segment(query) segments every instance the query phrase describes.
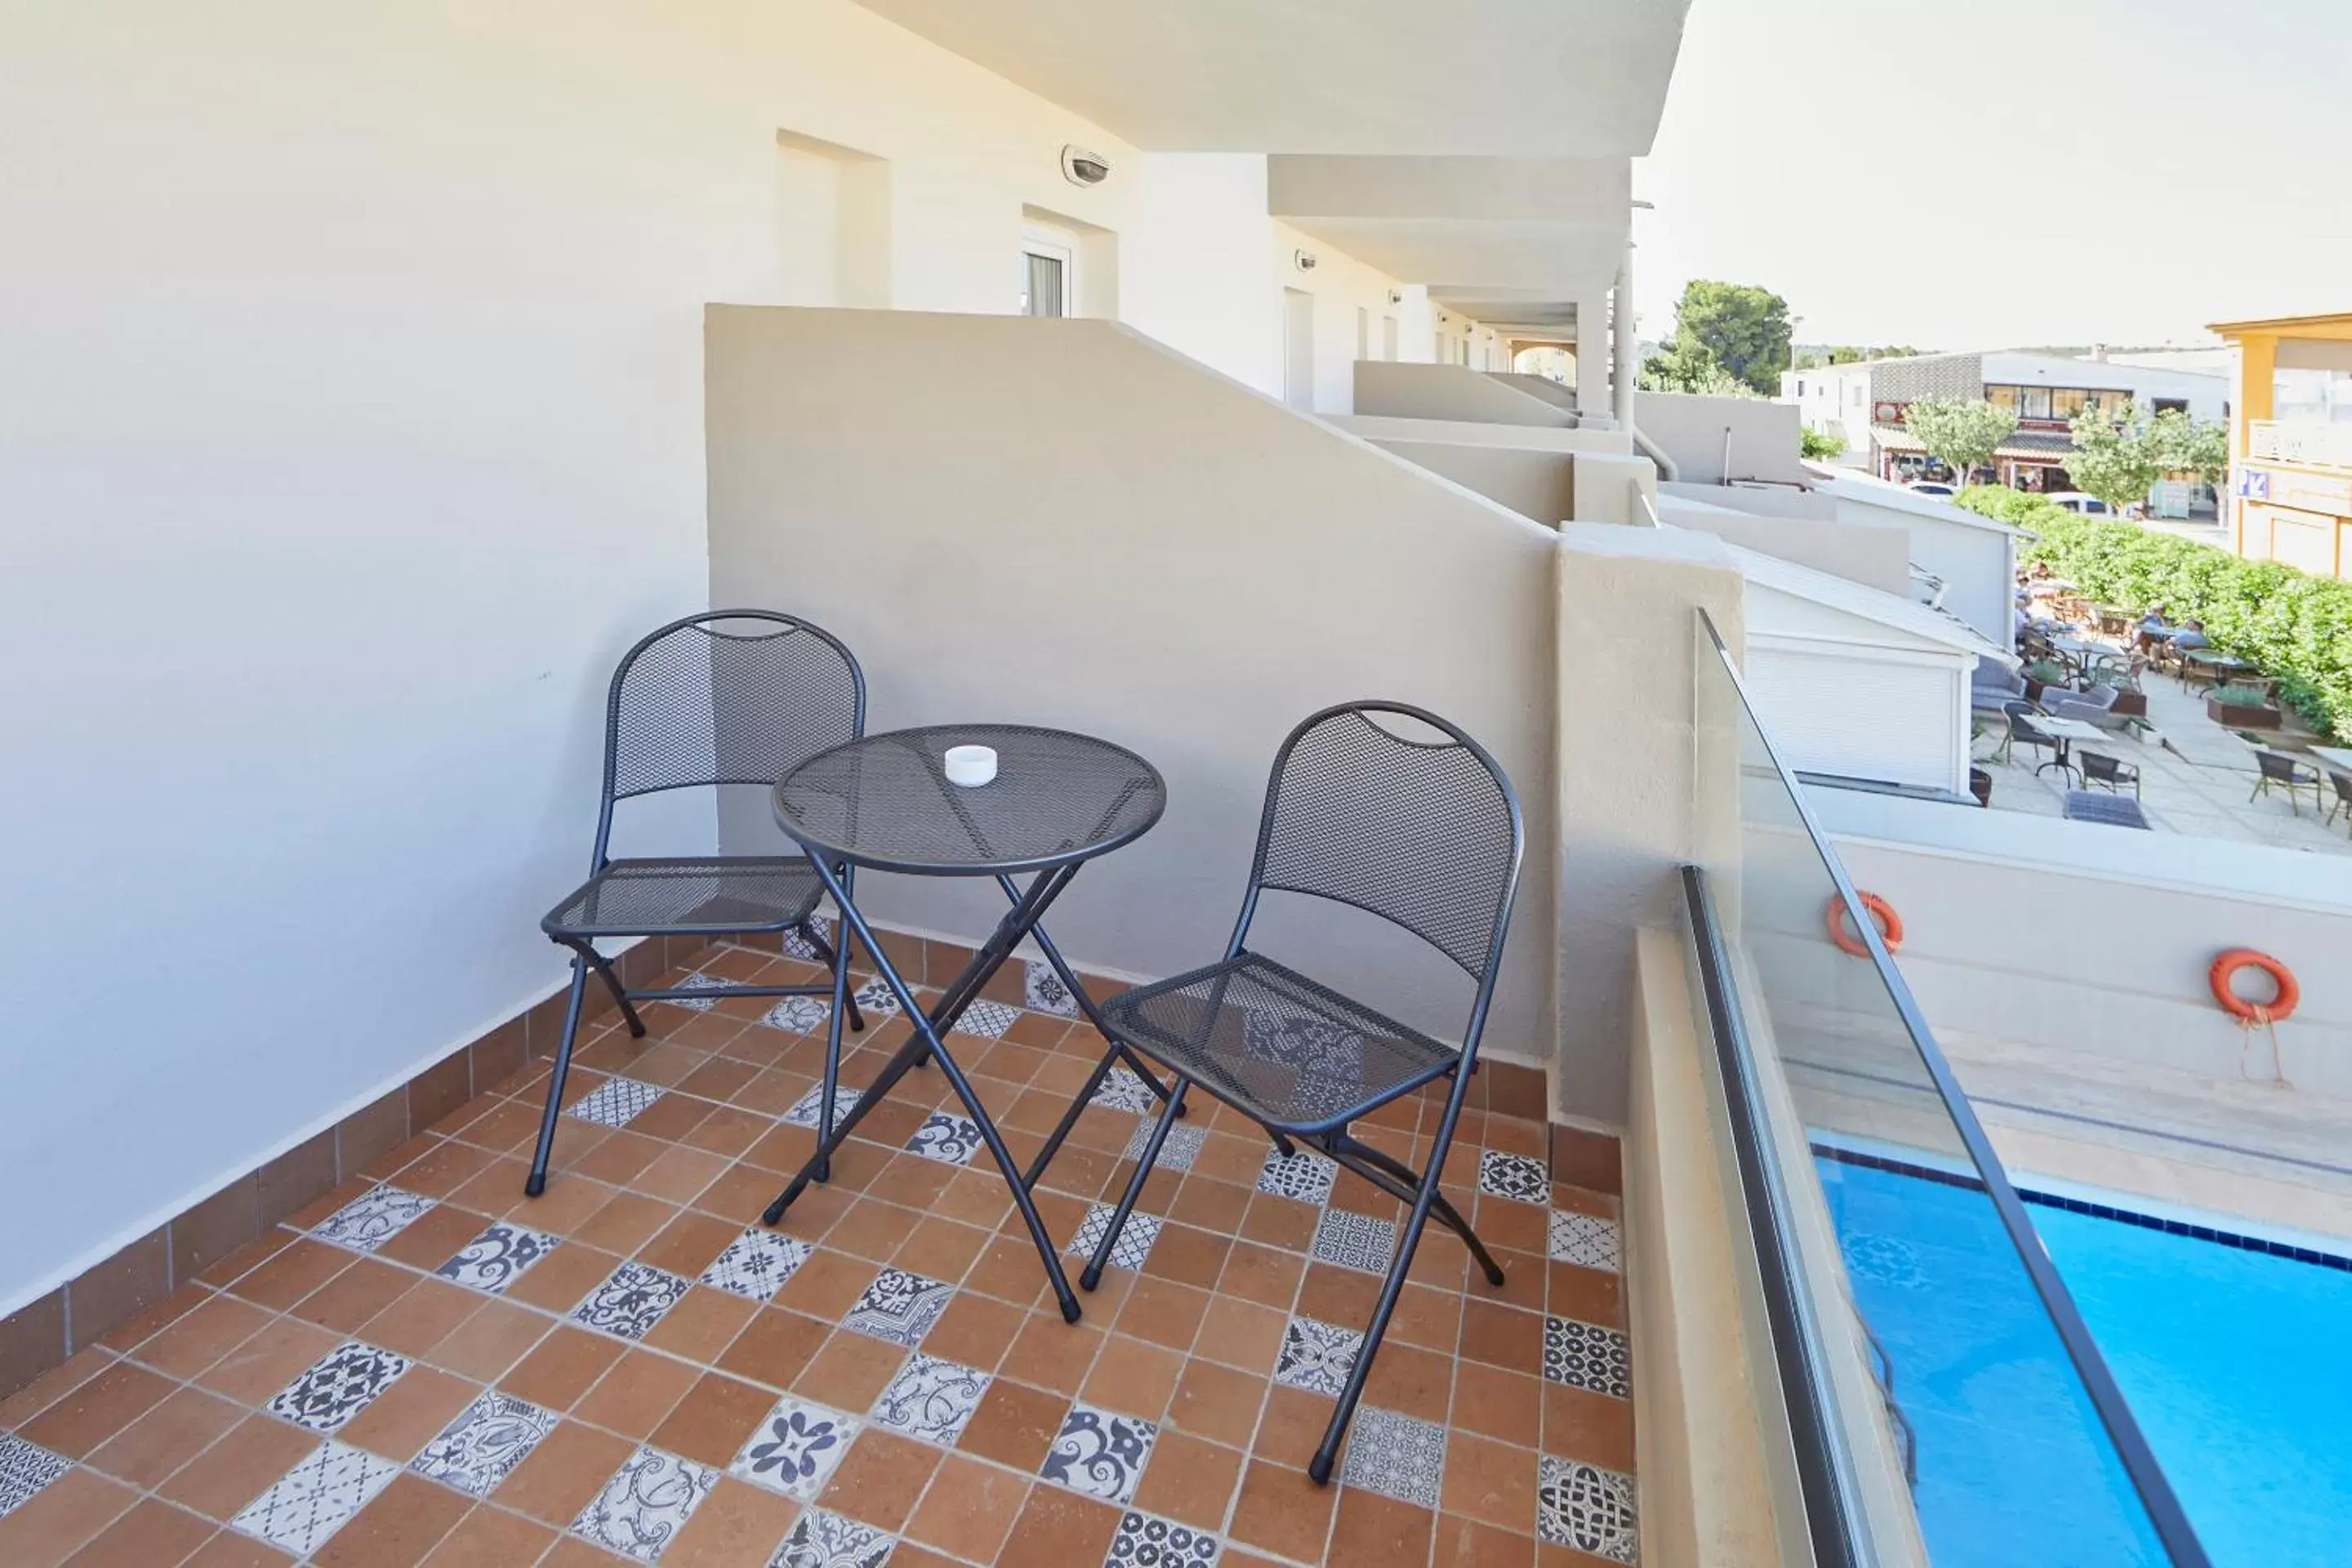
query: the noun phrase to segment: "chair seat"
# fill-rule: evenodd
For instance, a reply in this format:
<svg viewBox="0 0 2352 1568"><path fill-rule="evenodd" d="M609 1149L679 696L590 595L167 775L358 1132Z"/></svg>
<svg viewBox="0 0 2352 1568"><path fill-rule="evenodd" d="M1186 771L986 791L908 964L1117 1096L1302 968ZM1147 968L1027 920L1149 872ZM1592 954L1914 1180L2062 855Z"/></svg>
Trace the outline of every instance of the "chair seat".
<svg viewBox="0 0 2352 1568"><path fill-rule="evenodd" d="M1128 1043L1275 1131L1305 1134L1332 1130L1441 1075L1458 1061L1458 1052L1263 956L1244 955L1121 994L1102 1008L1113 1030Z"/></svg>
<svg viewBox="0 0 2352 1568"><path fill-rule="evenodd" d="M810 863L803 857L774 858L702 858L615 860L562 900L541 922L551 938L581 938L700 932L725 933L786 929L806 919L822 895L822 885Z"/></svg>

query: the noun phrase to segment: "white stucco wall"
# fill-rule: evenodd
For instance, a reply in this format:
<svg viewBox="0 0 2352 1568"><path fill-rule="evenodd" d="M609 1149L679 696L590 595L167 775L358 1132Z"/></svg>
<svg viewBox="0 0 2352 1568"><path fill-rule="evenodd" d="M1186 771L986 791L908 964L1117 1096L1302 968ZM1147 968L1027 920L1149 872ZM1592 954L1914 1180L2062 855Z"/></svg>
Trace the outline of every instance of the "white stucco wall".
<svg viewBox="0 0 2352 1568"><path fill-rule="evenodd" d="M769 302L831 286L859 302L964 313L1013 310L1025 207L1117 237L1118 310L1150 333L1257 387L1279 377L1279 310L1260 159L1143 157L1106 132L842 0L710 0L691 8L529 1L459 12L387 0L213 6L98 0L16 10L0 52L0 504L8 519L0 598L14 783L0 834L15 915L0 952L15 1008L0 1045L0 1185L43 1198L0 1208L2 1313L401 1081L554 986L562 969L536 919L583 870L593 821L601 701L612 658L646 626L707 603L701 310L711 300ZM814 258L803 213L787 204L780 134L861 161L861 191L886 185L888 223ZM1073 141L1109 156L1117 173L1095 191L1062 179L1057 153Z"/></svg>

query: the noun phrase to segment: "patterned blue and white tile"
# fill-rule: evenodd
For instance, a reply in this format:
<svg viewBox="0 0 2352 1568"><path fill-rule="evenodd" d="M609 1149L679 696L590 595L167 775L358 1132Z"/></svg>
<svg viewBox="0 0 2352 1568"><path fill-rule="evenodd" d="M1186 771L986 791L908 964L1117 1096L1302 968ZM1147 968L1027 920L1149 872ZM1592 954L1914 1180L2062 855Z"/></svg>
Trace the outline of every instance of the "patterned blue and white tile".
<svg viewBox="0 0 2352 1568"><path fill-rule="evenodd" d="M635 1261L623 1262L572 1310L570 1318L584 1326L634 1341L642 1340L687 1293L691 1282L682 1278Z"/></svg>
<svg viewBox="0 0 2352 1568"><path fill-rule="evenodd" d="M1318 1205L1328 1203L1339 1166L1328 1157L1303 1149L1286 1157L1277 1149L1270 1146L1255 1184L1257 1192Z"/></svg>
<svg viewBox="0 0 2352 1568"><path fill-rule="evenodd" d="M570 1108L568 1114L579 1120L613 1128L624 1127L662 1098L663 1090L655 1086L622 1077L613 1077Z"/></svg>
<svg viewBox="0 0 2352 1568"><path fill-rule="evenodd" d="M906 1145L907 1150L929 1159L955 1165L968 1165L985 1146L979 1125L968 1118L941 1111L931 1111Z"/></svg>
<svg viewBox="0 0 2352 1568"><path fill-rule="evenodd" d="M1090 1098L1090 1105L1115 1110L1140 1114L1148 1111L1156 1114L1160 1102L1156 1095L1134 1071L1123 1065L1111 1068Z"/></svg>
<svg viewBox="0 0 2352 1568"><path fill-rule="evenodd" d="M436 1270L438 1276L490 1294L503 1294L522 1274L562 1244L557 1237L502 1223L494 1224Z"/></svg>
<svg viewBox="0 0 2352 1568"><path fill-rule="evenodd" d="M810 962L823 962L819 950L802 931L795 929L785 933L780 948L786 955ZM828 948L834 946L834 918L828 915L813 916L809 923L825 942Z"/></svg>
<svg viewBox="0 0 2352 1568"><path fill-rule="evenodd" d="M716 990L725 988L729 983L719 976L698 972L689 973L679 981L677 988L695 990ZM667 1005L691 1011L708 1013L715 1008L716 997L667 998Z"/></svg>
<svg viewBox="0 0 2352 1568"><path fill-rule="evenodd" d="M955 1287L895 1268L883 1268L842 1321L842 1327L910 1348L918 1344L945 1311L955 1293Z"/></svg>
<svg viewBox="0 0 2352 1568"><path fill-rule="evenodd" d="M1391 1266L1396 1237L1395 1222L1328 1206L1319 1214L1310 1253L1316 1260L1360 1272L1385 1275Z"/></svg>
<svg viewBox="0 0 2352 1568"><path fill-rule="evenodd" d="M852 994L863 1016L870 1025L896 1016L901 1009L897 995L887 983L877 976L867 981Z"/></svg>
<svg viewBox="0 0 2352 1568"><path fill-rule="evenodd" d="M1440 1507L1447 1438L1445 1426L1395 1411L1362 1404L1351 1420L1340 1479L1345 1484L1435 1511Z"/></svg>
<svg viewBox="0 0 2352 1568"><path fill-rule="evenodd" d="M1580 1461L1539 1456L1536 1530L1541 1541L1630 1566L1638 1563L1638 1521L1634 1477Z"/></svg>
<svg viewBox="0 0 2352 1568"><path fill-rule="evenodd" d="M1549 1218L1549 1256L1550 1260L1618 1273L1622 1267L1622 1243L1620 1228L1614 1220L1569 1210L1554 1209Z"/></svg>
<svg viewBox="0 0 2352 1568"><path fill-rule="evenodd" d="M638 1448L571 1523L573 1535L641 1562L653 1563L659 1557L717 1485L718 1471L646 1445Z"/></svg>
<svg viewBox="0 0 2352 1568"><path fill-rule="evenodd" d="M1275 1373L1276 1383L1335 1397L1341 1394L1364 1340L1361 1332L1302 1317L1294 1317L1286 1323Z"/></svg>
<svg viewBox="0 0 2352 1568"><path fill-rule="evenodd" d="M525 1401L493 1390L485 1392L428 1443L409 1467L415 1474L479 1498L485 1498L518 1467L557 1426L556 1415Z"/></svg>
<svg viewBox="0 0 2352 1568"><path fill-rule="evenodd" d="M768 1563L768 1568L883 1568L897 1542L895 1538L870 1525L820 1509L809 1509L800 1515Z"/></svg>
<svg viewBox="0 0 2352 1568"><path fill-rule="evenodd" d="M395 1352L355 1340L340 1343L268 1401L268 1412L312 1431L328 1436L339 1431L410 1368L408 1359Z"/></svg>
<svg viewBox="0 0 2352 1568"><path fill-rule="evenodd" d="M0 1432L0 1518L4 1518L33 1499L71 1468L70 1461L21 1436Z"/></svg>
<svg viewBox="0 0 2352 1568"><path fill-rule="evenodd" d="M762 1419L730 1468L729 1473L738 1479L804 1502L814 1501L844 1458L863 1425L860 1419L795 1396L787 1395Z"/></svg>
<svg viewBox="0 0 2352 1568"><path fill-rule="evenodd" d="M1069 1411L1039 1471L1043 1479L1081 1493L1122 1506L1131 1502L1157 1441L1158 1426L1150 1423L1079 1402Z"/></svg>
<svg viewBox="0 0 2352 1568"><path fill-rule="evenodd" d="M1162 1219L1138 1210L1131 1212L1107 1262L1109 1266L1140 1272L1161 1230ZM1090 1260L1104 1236L1115 1211L1111 1205L1091 1205L1065 1251Z"/></svg>
<svg viewBox="0 0 2352 1568"><path fill-rule="evenodd" d="M299 1559L307 1558L402 1472L400 1465L362 1449L330 1440L310 1454L236 1515L229 1524L237 1531L282 1549Z"/></svg>
<svg viewBox="0 0 2352 1568"><path fill-rule="evenodd" d="M732 1241L699 1277L702 1284L755 1302L770 1300L814 1251L812 1244L755 1226Z"/></svg>
<svg viewBox="0 0 2352 1568"><path fill-rule="evenodd" d="M1492 1149L1481 1152L1478 1185L1482 1193L1509 1200L1546 1206L1550 1203L1550 1185L1548 1169L1542 1161L1520 1154Z"/></svg>
<svg viewBox="0 0 2352 1568"><path fill-rule="evenodd" d="M1181 1523L1129 1510L1123 1516L1104 1563L1104 1568L1213 1568L1222 1553L1223 1542L1212 1533Z"/></svg>
<svg viewBox="0 0 2352 1568"><path fill-rule="evenodd" d="M1180 1121L1172 1124L1154 1163L1155 1169L1190 1171L1204 1143L1208 1130L1204 1121ZM1140 1160L1157 1123L1157 1114L1140 1119L1121 1157L1132 1162Z"/></svg>
<svg viewBox="0 0 2352 1568"><path fill-rule="evenodd" d="M819 1127L823 1094L821 1086L809 1090L780 1119L784 1125L814 1130ZM836 1087L833 1102L833 1117L836 1126L858 1102L862 1090L853 1088Z"/></svg>
<svg viewBox="0 0 2352 1568"><path fill-rule="evenodd" d="M759 1020L764 1026L793 1034L806 1034L824 1026L829 1016L830 1002L821 997L802 995L782 998Z"/></svg>
<svg viewBox="0 0 2352 1568"><path fill-rule="evenodd" d="M917 1352L875 1401L870 1415L877 1425L944 1447L952 1447L978 1410L992 1380L989 1373Z"/></svg>
<svg viewBox="0 0 2352 1568"><path fill-rule="evenodd" d="M358 1251L371 1253L438 1205L436 1200L388 1185L380 1185L354 1199L310 1228L310 1234L318 1239Z"/></svg>
<svg viewBox="0 0 2352 1568"><path fill-rule="evenodd" d="M958 1020L950 1033L994 1040L1002 1038L1020 1016L1020 1009L1002 1003L982 999L972 1002Z"/></svg>
<svg viewBox="0 0 2352 1568"><path fill-rule="evenodd" d="M1542 1374L1546 1380L1622 1399L1631 1399L1630 1338L1624 1331L1576 1320L1548 1316L1545 1321Z"/></svg>
<svg viewBox="0 0 2352 1568"><path fill-rule="evenodd" d="M1026 959L1024 968L1024 1001L1031 1010L1064 1017L1079 1016L1078 1005L1049 961L1041 959Z"/></svg>

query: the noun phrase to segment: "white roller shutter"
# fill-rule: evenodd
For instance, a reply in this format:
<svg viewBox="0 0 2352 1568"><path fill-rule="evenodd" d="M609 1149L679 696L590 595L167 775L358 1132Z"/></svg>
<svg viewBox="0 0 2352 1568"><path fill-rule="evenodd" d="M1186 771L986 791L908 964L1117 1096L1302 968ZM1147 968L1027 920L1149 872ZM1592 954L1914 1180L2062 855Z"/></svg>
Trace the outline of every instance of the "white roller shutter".
<svg viewBox="0 0 2352 1568"><path fill-rule="evenodd" d="M1881 649L1858 649L1851 656L1769 646L1751 637L1744 674L1749 690L1785 759L1797 770L1952 792L1965 786L1955 675L1949 664L1895 662Z"/></svg>

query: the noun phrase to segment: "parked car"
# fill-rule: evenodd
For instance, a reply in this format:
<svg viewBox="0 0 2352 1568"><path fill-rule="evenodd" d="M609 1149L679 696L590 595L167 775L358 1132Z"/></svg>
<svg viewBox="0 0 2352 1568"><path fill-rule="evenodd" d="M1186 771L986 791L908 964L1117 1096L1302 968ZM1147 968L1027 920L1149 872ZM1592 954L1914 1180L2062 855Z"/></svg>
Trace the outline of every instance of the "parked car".
<svg viewBox="0 0 2352 1568"><path fill-rule="evenodd" d="M2113 517L2117 515L2110 504L2098 498L2078 490L2048 494L2044 499L2062 509L2082 515L2105 517Z"/></svg>
<svg viewBox="0 0 2352 1568"><path fill-rule="evenodd" d="M1946 499L1954 497L1958 493L1957 489L1951 482L1923 480L1909 483L1904 488L1916 493L1934 498Z"/></svg>

